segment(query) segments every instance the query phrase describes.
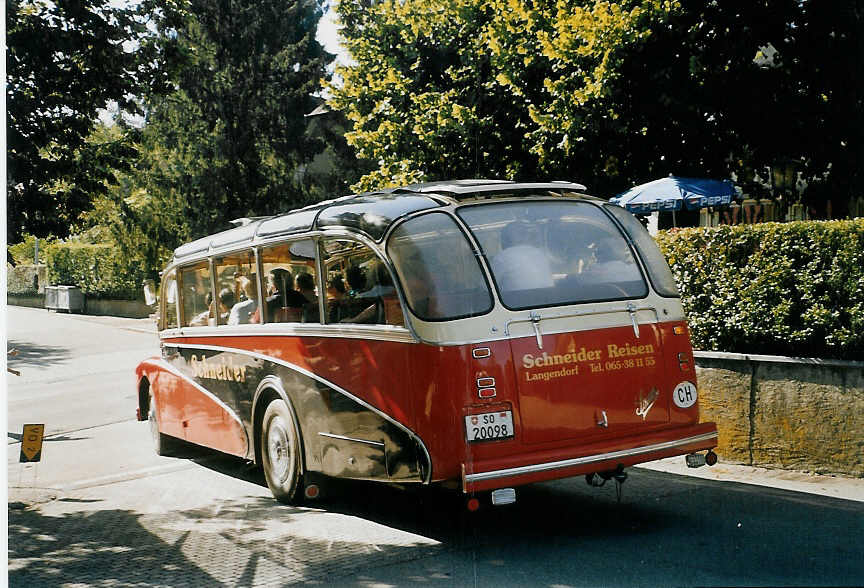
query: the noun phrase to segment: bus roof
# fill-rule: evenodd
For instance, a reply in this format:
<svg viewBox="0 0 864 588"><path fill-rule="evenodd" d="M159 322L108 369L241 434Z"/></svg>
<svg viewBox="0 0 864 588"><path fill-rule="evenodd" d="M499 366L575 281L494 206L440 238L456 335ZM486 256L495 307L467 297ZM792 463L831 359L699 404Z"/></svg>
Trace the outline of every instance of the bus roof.
<svg viewBox="0 0 864 588"><path fill-rule="evenodd" d="M300 233L316 229L343 227L364 233L378 242L397 219L416 211L446 206L473 199L510 198L542 192L561 195L575 193L585 198L596 199L580 193L586 188L581 184L563 181L540 183L518 183L514 181L469 179L426 183L346 196L322 202L274 216L237 219L235 228L206 236L178 247L174 252L174 262L235 248L246 242L250 243L257 238L268 238Z"/></svg>

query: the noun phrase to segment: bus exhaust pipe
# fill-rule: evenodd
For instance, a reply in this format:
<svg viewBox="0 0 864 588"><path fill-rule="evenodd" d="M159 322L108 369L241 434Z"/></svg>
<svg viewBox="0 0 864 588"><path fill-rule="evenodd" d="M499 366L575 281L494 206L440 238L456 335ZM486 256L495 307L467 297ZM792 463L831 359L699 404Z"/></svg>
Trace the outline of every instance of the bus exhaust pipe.
<svg viewBox="0 0 864 588"><path fill-rule="evenodd" d="M698 468L706 465L711 466L715 465L718 460L717 454L710 450L703 455L695 453L686 455L685 458L686 465L690 468Z"/></svg>
<svg viewBox="0 0 864 588"><path fill-rule="evenodd" d="M493 505L501 505L512 504L516 502L516 492L514 488L501 488L493 491L491 495L491 500Z"/></svg>

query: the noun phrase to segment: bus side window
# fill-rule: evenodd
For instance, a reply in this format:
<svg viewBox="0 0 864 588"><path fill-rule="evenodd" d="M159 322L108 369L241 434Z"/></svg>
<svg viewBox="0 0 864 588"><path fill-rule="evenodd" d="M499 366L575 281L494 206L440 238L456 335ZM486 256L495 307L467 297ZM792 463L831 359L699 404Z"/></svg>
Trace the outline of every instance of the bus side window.
<svg viewBox="0 0 864 588"><path fill-rule="evenodd" d="M177 297L177 292L176 271L172 271L164 277L162 284L162 291L161 295L163 307L161 315L162 317L162 329L171 329L178 328Z"/></svg>
<svg viewBox="0 0 864 588"><path fill-rule="evenodd" d="M215 325L215 317L212 297L209 262L204 261L191 266L180 268L180 281L181 287L180 294L182 313L181 326L202 326Z"/></svg>
<svg viewBox="0 0 864 588"><path fill-rule="evenodd" d="M263 273L264 323L320 323L316 264L316 245L312 239L305 239L263 248L259 253Z"/></svg>
<svg viewBox="0 0 864 588"><path fill-rule="evenodd" d="M251 250L231 254L215 259L216 297L216 320L218 325L232 325L251 324L261 322L258 316L258 279L254 254Z"/></svg>
<svg viewBox="0 0 864 588"><path fill-rule="evenodd" d="M386 265L371 249L359 242L332 239L324 242L327 292L326 307L327 323L360 324L386 324L404 327L404 317L391 274Z"/></svg>

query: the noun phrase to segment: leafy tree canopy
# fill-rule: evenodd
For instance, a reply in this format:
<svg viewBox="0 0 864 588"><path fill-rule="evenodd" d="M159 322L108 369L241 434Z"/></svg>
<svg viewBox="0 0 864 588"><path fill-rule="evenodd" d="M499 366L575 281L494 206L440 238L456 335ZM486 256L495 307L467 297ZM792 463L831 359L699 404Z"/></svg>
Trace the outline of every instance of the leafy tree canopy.
<svg viewBox="0 0 864 588"><path fill-rule="evenodd" d="M514 177L534 174L537 165L524 138L531 122L525 100L514 99L511 90L497 78L485 32L496 11L495 3L469 0L387 0L370 6L345 0L338 5L346 45L355 63L335 69L343 83L330 86L332 106L343 111L354 126L345 138L357 149L359 156L379 163L379 169L367 175L354 188L363 189L410 183L426 178L485 176Z"/></svg>
<svg viewBox="0 0 864 588"><path fill-rule="evenodd" d="M525 179L541 176L582 180L597 193L608 194L668 174L724 177L736 172L744 184L767 167L792 163L810 179L818 178L847 194L861 179L864 98L860 77L862 10L853 2L834 4L795 0L763 0L741 3L688 0L534 0L528 3L515 0L385 0L371 5L344 0L338 4L346 44L355 62L337 70L344 84L332 87L332 106L343 110L354 125L347 138L359 153L380 165L356 187L365 189L426 179L477 175Z"/></svg>
<svg viewBox="0 0 864 588"><path fill-rule="evenodd" d="M38 236L50 234L65 236L79 213L89 207L92 195L103 192L116 167L124 165L133 154L122 139L103 143L88 140L97 118L97 112L113 100L124 112L141 113L135 98L145 92L159 92L164 86L162 64L166 49L153 42L148 25L173 15L172 3L143 2L121 6L100 0L57 1L37 0L11 0L6 6L7 54L7 192L8 238L13 243L26 231Z"/></svg>
<svg viewBox="0 0 864 588"><path fill-rule="evenodd" d="M314 38L322 8L316 0L257 0L229 1L188 0L185 19L175 28L161 33L175 40L181 58L176 73L175 92L148 101L149 111L143 144L145 148L139 178L149 197L180 208L182 228L173 241L226 228L227 220L252 215L271 214L305 202L302 168L322 146L307 133L307 115L317 106L315 97L331 57Z"/></svg>

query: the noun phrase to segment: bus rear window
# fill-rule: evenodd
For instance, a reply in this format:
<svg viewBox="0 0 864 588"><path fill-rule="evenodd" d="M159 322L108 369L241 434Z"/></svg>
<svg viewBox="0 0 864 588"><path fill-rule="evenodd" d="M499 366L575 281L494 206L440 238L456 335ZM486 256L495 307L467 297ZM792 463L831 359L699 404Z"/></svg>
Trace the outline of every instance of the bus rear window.
<svg viewBox="0 0 864 588"><path fill-rule="evenodd" d="M653 238L637 219L630 213L623 208L616 205L605 205L606 210L616 217L630 236L639 251L655 289L663 297L679 297L677 286L673 275L664 257Z"/></svg>
<svg viewBox="0 0 864 588"><path fill-rule="evenodd" d="M458 213L470 228L479 243L488 262L502 302L509 309L520 309L622 299L641 298L648 294L647 285L625 237L606 214L599 208L587 202L555 202L534 201L476 205L462 208Z"/></svg>
<svg viewBox="0 0 864 588"><path fill-rule="evenodd" d="M490 311L492 307L492 298L480 265L466 237L452 218L444 213L431 213L408 220L394 230L388 241L387 249L396 269L411 311L420 318L426 320L447 320L480 315Z"/></svg>

